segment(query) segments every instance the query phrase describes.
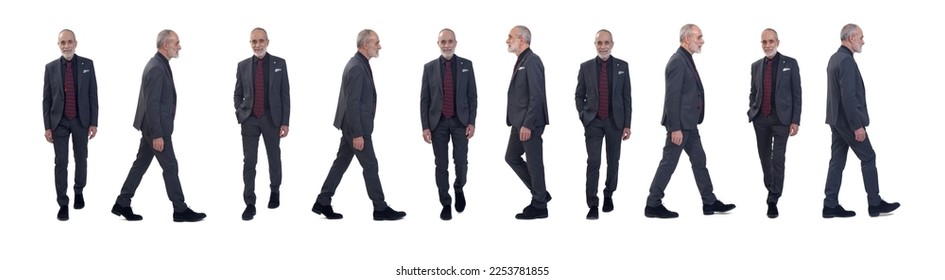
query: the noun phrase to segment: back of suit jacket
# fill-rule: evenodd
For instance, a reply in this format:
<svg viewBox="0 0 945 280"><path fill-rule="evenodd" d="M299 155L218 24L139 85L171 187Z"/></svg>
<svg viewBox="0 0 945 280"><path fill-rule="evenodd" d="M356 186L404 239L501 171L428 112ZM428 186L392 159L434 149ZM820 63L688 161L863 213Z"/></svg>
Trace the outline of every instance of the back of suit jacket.
<svg viewBox="0 0 945 280"><path fill-rule="evenodd" d="M170 137L173 133L176 110L176 90L168 61L162 54L158 53L148 61L143 72L139 96L138 105L134 122L134 127L153 139L164 137Z"/></svg>
<svg viewBox="0 0 945 280"><path fill-rule="evenodd" d="M694 66L689 60L690 54L681 47L671 57L666 67L665 76L665 91L664 109L661 124L670 132L680 130L696 130L698 124L702 123L704 116L704 88Z"/></svg>
<svg viewBox="0 0 945 280"><path fill-rule="evenodd" d="M75 94L77 109L77 116L82 127L97 126L98 110L97 83L93 61L75 54L72 61L75 73ZM65 70L61 62L65 59L61 57L46 64L44 76L43 101L43 117L45 129L55 129L59 123L64 114L65 99L63 74ZM72 76L73 73L66 73Z"/></svg>
<svg viewBox="0 0 945 280"><path fill-rule="evenodd" d="M289 122L290 104L289 83L285 59L269 54L269 63L267 76L269 74L269 85L265 95L268 100L268 106L267 110L275 126L279 126L283 125L288 126ZM253 105L255 100L255 87L254 80L256 65L254 65L252 56L238 63L237 72L237 81L234 93L234 104L238 123L242 123L252 112Z"/></svg>
<svg viewBox="0 0 945 280"><path fill-rule="evenodd" d="M865 95L865 87L860 72L850 49L841 46L836 53L831 56L827 68L827 82L828 86L826 123L830 125L855 130L869 125L869 118Z"/></svg>
<svg viewBox="0 0 945 280"><path fill-rule="evenodd" d="M507 116L507 125L514 127L525 127L531 129L549 124L545 87L545 80L543 63L540 58L529 49L525 49L521 54L510 82L508 93Z"/></svg>
<svg viewBox="0 0 945 280"><path fill-rule="evenodd" d="M599 82L600 70L596 62L598 58L594 58L581 64L578 77L578 82L575 95L576 106L581 120L584 126L588 126L597 115L600 101L599 90ZM614 72L612 81L608 81L608 88L612 93L612 99L608 102L612 108L612 117L620 128L629 128L630 126L632 109L631 86L628 67L628 63L624 61L611 56L608 63L615 63L612 68Z"/></svg>
<svg viewBox="0 0 945 280"><path fill-rule="evenodd" d="M801 106L802 96L800 75L797 61L793 58L780 54L778 61L774 61L772 72L775 77L775 87L772 92L773 98L771 101L776 109L777 116L782 125L800 124ZM749 98L749 111L747 112L750 123L754 119L761 110L763 94L764 94L764 72L766 67L765 57L755 62L751 65L751 86Z"/></svg>
<svg viewBox="0 0 945 280"><path fill-rule="evenodd" d="M376 91L372 73L369 67L367 58L357 52L348 62L345 67L342 77L342 81L336 113L334 122L334 126L352 137L370 136L373 132L376 107Z"/></svg>
<svg viewBox="0 0 945 280"><path fill-rule="evenodd" d="M443 71L448 70L443 68L440 61L441 57L424 64L420 103L421 123L423 129L435 129L442 114L443 100ZM477 90L473 65L470 60L454 55L452 59L456 69L453 77L455 85L454 96L456 116L464 126L475 125L477 110Z"/></svg>

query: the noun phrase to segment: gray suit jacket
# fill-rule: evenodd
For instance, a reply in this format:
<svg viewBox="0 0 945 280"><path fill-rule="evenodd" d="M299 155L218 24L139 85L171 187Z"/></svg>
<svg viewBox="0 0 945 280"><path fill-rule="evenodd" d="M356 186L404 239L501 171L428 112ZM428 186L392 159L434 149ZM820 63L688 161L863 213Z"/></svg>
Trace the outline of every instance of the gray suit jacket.
<svg viewBox="0 0 945 280"><path fill-rule="evenodd" d="M76 73L76 98L78 118L82 127L97 126L98 110L97 83L93 61L74 54L73 61L73 69ZM46 64L44 76L43 99L43 118L45 129L55 129L59 123L64 114L65 97L63 75L64 68L61 64L62 57Z"/></svg>
<svg viewBox="0 0 945 280"><path fill-rule="evenodd" d="M442 114L443 100L443 70L439 57L425 64L422 79L420 104L421 124L423 129L435 129ZM464 126L475 125L477 110L477 89L473 66L470 60L454 55L453 59L456 70L454 77L455 89L454 93L455 113L459 120Z"/></svg>
<svg viewBox="0 0 945 280"><path fill-rule="evenodd" d="M582 122L585 127L597 116L599 105L599 90L598 86L600 70L596 63L597 57L581 64L578 77L578 82L575 95L576 107ZM613 97L609 102L611 105L613 114L610 117L614 119L620 128L629 128L631 121L632 105L631 92L631 86L628 67L628 63L624 61L611 56L611 63L615 63L613 66L613 80L609 81L609 90L613 92Z"/></svg>
<svg viewBox="0 0 945 280"><path fill-rule="evenodd" d="M269 54L270 63L268 71L269 79L269 86L265 94L268 100L268 106L267 110L275 126L289 125L290 102L289 88L289 82L285 60L279 57ZM256 71L252 56L238 63L237 72L237 80L234 92L234 104L238 123L242 123L251 114L255 98L255 89L254 78Z"/></svg>
<svg viewBox="0 0 945 280"><path fill-rule="evenodd" d="M344 69L336 113L334 121L334 126L354 138L364 136L368 137L372 134L374 126L374 119L376 111L376 91L372 73L370 72L367 58L357 52L348 62Z"/></svg>
<svg viewBox="0 0 945 280"><path fill-rule="evenodd" d="M704 116L704 89L700 78L693 65L686 57L690 55L681 46L671 57L666 67L665 74L665 95L663 116L661 122L668 132L679 130L696 130L698 124L702 123Z"/></svg>
<svg viewBox="0 0 945 280"><path fill-rule="evenodd" d="M508 92L507 113L507 125L520 128L525 127L531 129L549 124L548 115L545 86L544 68L541 59L529 49L522 52L515 67L510 83Z"/></svg>
<svg viewBox="0 0 945 280"><path fill-rule="evenodd" d="M772 102L776 109L777 116L782 125L800 124L801 106L802 102L801 80L797 61L793 58L781 54L779 60L774 62L772 70L776 76L775 81L775 87L772 92L773 98ZM751 86L749 98L749 109L747 113L750 122L760 113L764 89L763 90L764 82L765 58L763 58L751 64Z"/></svg>
<svg viewBox="0 0 945 280"><path fill-rule="evenodd" d="M832 126L846 128L853 130L869 126L869 118L865 95L865 88L863 80L851 50L841 45L836 53L831 56L827 68L827 104L826 123Z"/></svg>
<svg viewBox="0 0 945 280"><path fill-rule="evenodd" d="M160 53L156 53L146 65L143 72L137 108L133 126L144 134L154 139L165 137L169 137L173 134L177 95L171 70L168 65L168 60Z"/></svg>

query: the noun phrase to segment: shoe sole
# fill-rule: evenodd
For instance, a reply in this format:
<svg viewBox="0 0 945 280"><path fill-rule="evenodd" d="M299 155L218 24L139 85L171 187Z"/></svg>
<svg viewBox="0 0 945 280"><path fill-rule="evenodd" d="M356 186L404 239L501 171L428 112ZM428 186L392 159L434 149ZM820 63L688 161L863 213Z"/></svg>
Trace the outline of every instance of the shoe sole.
<svg viewBox="0 0 945 280"><path fill-rule="evenodd" d="M326 219L341 219L344 217L335 217L329 216L324 214L323 211L319 211L314 209L312 209L312 213L313 212L319 215L325 216Z"/></svg>
<svg viewBox="0 0 945 280"><path fill-rule="evenodd" d="M130 219L127 217L122 216L120 212L113 210L110 212L115 215L120 217L124 217L127 221L136 221L143 220L143 216L142 218L134 219Z"/></svg>
<svg viewBox="0 0 945 280"><path fill-rule="evenodd" d="M665 219L672 218L676 218L680 217L678 215L668 216L662 216L654 214L645 213L645 217L652 218L658 218Z"/></svg>

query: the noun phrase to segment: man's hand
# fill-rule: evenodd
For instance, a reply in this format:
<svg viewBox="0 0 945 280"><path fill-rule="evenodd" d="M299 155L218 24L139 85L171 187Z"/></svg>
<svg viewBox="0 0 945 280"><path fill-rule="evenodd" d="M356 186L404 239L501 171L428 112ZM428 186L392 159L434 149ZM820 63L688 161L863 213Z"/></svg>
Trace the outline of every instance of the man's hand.
<svg viewBox="0 0 945 280"><path fill-rule="evenodd" d="M856 141L861 142L865 141L867 137L867 134L864 126L854 131L855 139Z"/></svg>
<svg viewBox="0 0 945 280"><path fill-rule="evenodd" d="M95 126L90 126L89 129L88 139L92 139L96 136L97 132L97 127Z"/></svg>
<svg viewBox="0 0 945 280"><path fill-rule="evenodd" d="M531 136L531 130L525 127L521 127L520 130L520 141L524 142L529 140Z"/></svg>
<svg viewBox="0 0 945 280"><path fill-rule="evenodd" d="M679 130L671 132L671 142L676 145L681 145L683 141L683 135L681 131L682 130Z"/></svg>
<svg viewBox="0 0 945 280"><path fill-rule="evenodd" d="M430 130L431 129L424 129L422 133L422 137L423 139L426 143L431 144L432 142L432 134Z"/></svg>
<svg viewBox="0 0 945 280"><path fill-rule="evenodd" d="M279 134L280 138L282 138L287 137L287 136L289 132L289 128L287 125L284 125L280 126Z"/></svg>
<svg viewBox="0 0 945 280"><path fill-rule="evenodd" d="M156 138L152 140L152 146L154 150L158 152L162 152L164 148L164 143L163 138Z"/></svg>
<svg viewBox="0 0 945 280"><path fill-rule="evenodd" d="M357 137L353 139L353 148L358 151L362 151L364 147L364 138L362 135L361 137Z"/></svg>

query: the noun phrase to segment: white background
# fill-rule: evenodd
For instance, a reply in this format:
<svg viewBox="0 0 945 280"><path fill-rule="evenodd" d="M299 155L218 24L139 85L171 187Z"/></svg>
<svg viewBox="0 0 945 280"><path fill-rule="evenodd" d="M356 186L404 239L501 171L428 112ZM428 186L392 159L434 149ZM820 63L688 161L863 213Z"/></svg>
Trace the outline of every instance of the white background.
<svg viewBox="0 0 945 280"><path fill-rule="evenodd" d="M937 58L941 42L936 9L913 1L846 3L827 1L775 2L717 2L673 1L645 4L623 1L521 2L387 2L191 1L135 2L19 1L6 4L0 73L6 123L0 142L1 203L0 278L168 279L399 279L394 270L402 266L476 268L488 273L491 266L549 266L550 276L459 277L463 279L629 279L657 277L723 279L887 279L938 278L943 249L941 209L941 149L933 148L942 136L933 114L943 102ZM422 141L418 110L421 66L439 55L435 37L443 26L456 30L457 54L474 61L479 91L478 126L470 145L467 210L448 222L440 221L431 147ZM74 29L78 39L77 54L94 59L99 86L100 114L98 138L91 140L85 210L72 210L69 222L56 221L52 145L44 141L40 108L43 65L60 56L55 39L62 28ZM686 156L682 159L663 202L682 216L670 221L643 218L646 192L660 157L665 131L661 125L665 62L678 46L678 29L685 23L698 23L706 38L702 53L694 56L707 92L706 117L700 128L717 197L739 206L729 215L704 216ZM593 36L602 27L614 32L614 56L629 61L633 88L632 136L623 146L616 210L595 221L585 221L584 178L586 153L573 99L579 63L595 57ZM847 219L820 218L831 134L824 121L827 59L839 46L839 28L852 21L864 29L866 46L856 57L866 83L872 123L867 131L877 152L882 196L904 204L893 216L869 218L857 160L851 152L839 201L859 216ZM234 118L232 98L237 62L251 56L248 33L256 26L269 30L270 53L287 59L292 91L291 132L282 142L284 177L281 208L266 210L268 173L262 144L258 169L259 214L251 222L243 222L240 130ZM165 27L177 31L183 47L180 58L171 61L179 95L174 140L187 204L209 216L203 223L173 224L158 164L153 162L134 199L133 208L146 219L130 223L108 213L136 154L139 132L132 127L142 68L155 51L155 35ZM366 27L376 30L382 43L381 57L371 60L379 95L374 139L387 203L409 215L398 222L373 222L359 166L352 163L332 203L346 218L332 222L309 211L336 153L340 132L332 127L342 68L355 51L356 32ZM788 141L785 189L779 219L768 220L753 131L746 117L750 64L763 56L759 35L766 26L779 30L782 52L799 60L804 96L800 133ZM545 62L550 123L543 136L548 190L554 195L548 220L518 221L513 218L531 197L503 159L509 129L505 125L506 92L515 56L506 52L505 40L512 25L527 25L533 33L532 48Z"/></svg>

